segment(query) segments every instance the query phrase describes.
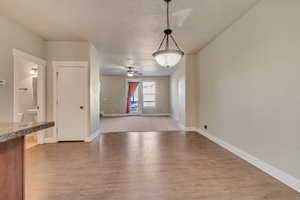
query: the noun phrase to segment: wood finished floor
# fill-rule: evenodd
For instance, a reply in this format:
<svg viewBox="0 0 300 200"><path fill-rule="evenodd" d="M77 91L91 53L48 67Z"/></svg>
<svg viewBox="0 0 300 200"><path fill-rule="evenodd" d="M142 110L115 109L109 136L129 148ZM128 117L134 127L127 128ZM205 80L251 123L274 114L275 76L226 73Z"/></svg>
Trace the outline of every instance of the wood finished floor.
<svg viewBox="0 0 300 200"><path fill-rule="evenodd" d="M26 200L296 200L300 199L299 194L256 168L198 134L194 133L167 132L153 132L151 133L116 133L106 134L98 138L92 143L64 143L40 145L27 150L26 167Z"/></svg>

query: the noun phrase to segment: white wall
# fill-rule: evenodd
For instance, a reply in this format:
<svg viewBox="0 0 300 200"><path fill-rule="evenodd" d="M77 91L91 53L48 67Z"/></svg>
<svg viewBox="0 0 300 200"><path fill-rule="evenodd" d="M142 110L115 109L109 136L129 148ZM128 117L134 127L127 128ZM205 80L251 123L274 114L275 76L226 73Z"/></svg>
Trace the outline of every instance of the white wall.
<svg viewBox="0 0 300 200"><path fill-rule="evenodd" d="M114 76L104 75L100 77L101 81L101 112L104 112L106 114L126 114L126 79L132 79L125 76ZM142 81L154 81L156 84L156 107L152 109L150 108L143 108L143 114L166 114L170 113L169 85L169 77L165 76L160 77L144 77L132 78L134 79L138 79Z"/></svg>
<svg viewBox="0 0 300 200"><path fill-rule="evenodd" d="M186 122L186 57L183 57L183 58L180 62L176 67L176 71L174 71L170 77L170 93L171 107L171 111L172 117L178 121L182 126L185 126Z"/></svg>
<svg viewBox="0 0 300 200"><path fill-rule="evenodd" d="M100 60L99 53L96 48L92 45L90 45L90 57L89 66L90 64L89 71L89 87L90 91L89 100L89 106L90 130L90 134L97 133L99 132L100 126L100 75Z"/></svg>
<svg viewBox="0 0 300 200"><path fill-rule="evenodd" d="M228 29L198 54L197 74L199 78L197 85L199 96L198 101L199 105L198 110L199 117L198 125L201 129L207 123L209 133L274 166L300 179L300 129L299 125L300 113L300 92L299 88L300 82L299 76L300 72L300 0L263 0L245 16Z"/></svg>
<svg viewBox="0 0 300 200"><path fill-rule="evenodd" d="M13 73L13 48L15 48L38 57L44 58L44 43L43 39L19 25L0 16L0 25L1 29L0 34L0 80L7 80L7 86L3 87L0 86L0 120L5 122L9 121L13 121L13 98L14 92Z"/></svg>

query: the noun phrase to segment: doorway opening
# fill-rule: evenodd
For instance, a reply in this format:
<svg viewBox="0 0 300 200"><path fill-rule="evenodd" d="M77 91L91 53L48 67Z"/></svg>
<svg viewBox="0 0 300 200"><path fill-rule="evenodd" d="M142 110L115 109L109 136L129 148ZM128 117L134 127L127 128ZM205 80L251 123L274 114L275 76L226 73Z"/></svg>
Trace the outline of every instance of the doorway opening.
<svg viewBox="0 0 300 200"><path fill-rule="evenodd" d="M46 61L23 52L15 49L13 50L14 74L14 122L25 123L30 123L34 122L45 121L45 71ZM26 144L26 148L30 148L40 144L44 143L44 132L42 131L25 137Z"/></svg>

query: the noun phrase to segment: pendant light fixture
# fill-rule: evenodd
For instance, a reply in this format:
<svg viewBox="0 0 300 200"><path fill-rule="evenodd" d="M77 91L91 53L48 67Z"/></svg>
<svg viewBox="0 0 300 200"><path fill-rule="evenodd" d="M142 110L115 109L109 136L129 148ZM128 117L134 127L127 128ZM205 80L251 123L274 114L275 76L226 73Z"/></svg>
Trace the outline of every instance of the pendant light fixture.
<svg viewBox="0 0 300 200"><path fill-rule="evenodd" d="M164 30L164 34L165 34L161 43L157 51L152 54L158 64L164 67L168 68L173 67L179 63L181 59L184 55L184 53L179 47L173 35L172 34L172 29L170 28L169 11L169 4L172 0L164 0L167 4L167 29ZM170 47L170 39L174 44L176 48L176 49ZM161 49L163 45L165 45L165 49Z"/></svg>

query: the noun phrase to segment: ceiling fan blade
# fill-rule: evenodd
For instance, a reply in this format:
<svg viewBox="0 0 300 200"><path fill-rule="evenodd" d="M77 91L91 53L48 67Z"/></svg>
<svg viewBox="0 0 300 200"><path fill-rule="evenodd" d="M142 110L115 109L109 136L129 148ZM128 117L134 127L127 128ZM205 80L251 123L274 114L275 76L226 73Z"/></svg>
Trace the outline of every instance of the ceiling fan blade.
<svg viewBox="0 0 300 200"><path fill-rule="evenodd" d="M113 66L110 68L114 69L125 70L127 70L127 68L123 66Z"/></svg>

